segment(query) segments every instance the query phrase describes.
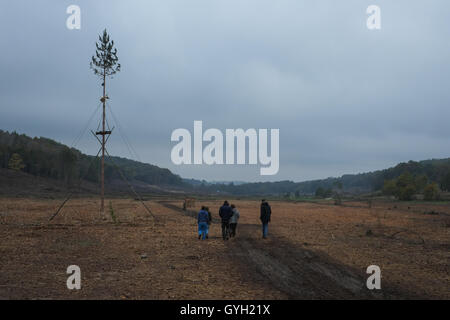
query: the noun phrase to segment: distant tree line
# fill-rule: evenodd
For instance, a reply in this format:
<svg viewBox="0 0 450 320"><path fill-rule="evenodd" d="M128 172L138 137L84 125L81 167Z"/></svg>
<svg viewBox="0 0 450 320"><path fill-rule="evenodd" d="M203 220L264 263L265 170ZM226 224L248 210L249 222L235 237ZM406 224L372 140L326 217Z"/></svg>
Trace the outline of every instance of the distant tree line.
<svg viewBox="0 0 450 320"><path fill-rule="evenodd" d="M36 176L47 177L63 181L69 185L72 185L81 179L93 182L99 182L100 160L92 156L86 155L75 149L66 146L50 139L39 137L32 138L23 134L19 134L15 132L9 133L10 132L0 130L0 167L25 172ZM105 179L108 180L121 178L118 168L128 180L136 180L155 185L185 186L185 184L179 176L174 174L169 170L152 165L117 157L106 158L105 171Z"/></svg>
<svg viewBox="0 0 450 320"><path fill-rule="evenodd" d="M292 181L267 182L235 184L231 183L212 184L205 181L190 179L182 179L167 169L123 158L106 158L105 171L105 178L108 180L121 178L118 167L128 180L135 180L154 185L174 186L201 193L234 195L239 196L263 196L270 195L286 197L316 196L323 198L332 197L339 200L342 193L353 193L351 194L379 191L402 200L408 200L413 198L415 194L421 193L426 200L438 199L441 191L450 191L450 158L427 160L418 162L412 161L401 163L392 168L366 173L350 175L345 175L339 178L330 178L296 183ZM10 133L0 130L0 167L21 171L34 175L61 180L68 184L74 184L82 178L92 182L99 182L100 161L92 156L86 155L75 149L46 138L31 138L25 135L14 132Z"/></svg>
<svg viewBox="0 0 450 320"><path fill-rule="evenodd" d="M233 195L260 196L271 195L283 197L315 196L321 198L327 198L332 197L340 201L341 195L345 193L357 194L382 191L386 194L394 196L402 200L408 200L413 198L414 194L422 193L425 199L438 199L440 191L450 191L450 158L445 159L436 159L417 162L413 161L398 164L394 167L367 173L343 175L339 178L330 178L296 183L292 181L249 183L236 185L232 183L226 184L209 184L199 181L188 181L194 189L200 192L206 192L218 194L224 193Z"/></svg>
<svg viewBox="0 0 450 320"><path fill-rule="evenodd" d="M384 194L394 196L400 200L412 200L417 193L423 194L424 200L438 200L440 196L440 191L437 182L429 182L428 177L424 174L414 176L410 172L406 171L398 177L393 179L387 180L385 182L382 190ZM441 185L443 186L445 183L444 178Z"/></svg>
<svg viewBox="0 0 450 320"><path fill-rule="evenodd" d="M322 187L318 187L315 192L315 196L319 198L328 198L332 196L333 192L331 188L328 188L326 189Z"/></svg>

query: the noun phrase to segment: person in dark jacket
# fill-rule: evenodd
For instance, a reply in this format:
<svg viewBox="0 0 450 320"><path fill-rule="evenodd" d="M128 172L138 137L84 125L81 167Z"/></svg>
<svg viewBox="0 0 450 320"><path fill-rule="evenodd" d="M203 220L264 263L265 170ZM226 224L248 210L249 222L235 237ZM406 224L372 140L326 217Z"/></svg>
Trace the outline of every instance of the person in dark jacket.
<svg viewBox="0 0 450 320"><path fill-rule="evenodd" d="M269 204L267 203L265 199L263 199L261 204L260 215L260 219L262 223L262 226L263 238L266 239L268 234L268 225L271 219L271 208Z"/></svg>
<svg viewBox="0 0 450 320"><path fill-rule="evenodd" d="M223 205L223 206L220 207L219 212L219 216L221 217L222 227L222 236L224 240L228 240L229 236L229 223L231 216L232 218L233 213L232 209L229 204L226 200Z"/></svg>
<svg viewBox="0 0 450 320"><path fill-rule="evenodd" d="M200 237L203 241L206 237L208 226L209 217L207 211L206 211L204 206L202 206L202 207L198 214L198 239L200 239Z"/></svg>
<svg viewBox="0 0 450 320"><path fill-rule="evenodd" d="M206 212L207 210L208 216L208 220L206 234L206 239L210 238L209 237L209 231L212 220L212 216L210 211L209 208L210 207L205 207Z"/></svg>

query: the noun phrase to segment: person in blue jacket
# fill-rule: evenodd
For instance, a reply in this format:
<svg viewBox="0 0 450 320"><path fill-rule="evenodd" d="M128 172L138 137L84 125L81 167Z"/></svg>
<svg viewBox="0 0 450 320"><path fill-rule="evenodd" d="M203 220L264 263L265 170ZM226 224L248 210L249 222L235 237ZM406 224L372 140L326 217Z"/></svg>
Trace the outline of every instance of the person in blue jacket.
<svg viewBox="0 0 450 320"><path fill-rule="evenodd" d="M202 206L202 207L198 214L198 239L202 239L203 240L206 238L208 226L209 219L209 215L204 206Z"/></svg>

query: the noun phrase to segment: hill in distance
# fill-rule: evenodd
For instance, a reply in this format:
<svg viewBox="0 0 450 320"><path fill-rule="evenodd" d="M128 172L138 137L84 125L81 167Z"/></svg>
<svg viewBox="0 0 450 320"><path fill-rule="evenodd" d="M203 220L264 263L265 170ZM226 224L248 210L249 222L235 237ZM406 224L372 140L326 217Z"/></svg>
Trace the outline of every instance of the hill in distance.
<svg viewBox="0 0 450 320"><path fill-rule="evenodd" d="M385 184L389 182L396 184L403 188L402 183L407 184L414 185L414 192L423 192L425 187L429 184L436 184L441 190L450 191L450 158L443 159L435 159L420 161L410 161L406 163L401 163L391 168L366 173L354 174L347 174L340 177L332 177L325 179L321 179L301 182L285 181L272 182L244 183L237 184L233 183L223 183L213 184L193 179L184 181L190 183L194 189L200 192L215 193L222 193L240 196L255 196L274 195L279 196L294 195L298 196L305 195L311 196L317 194L318 190L322 189L324 193L331 192L326 190L339 189L341 193L354 194L361 194L378 192L385 189ZM401 176L403 180L409 181L397 181Z"/></svg>
<svg viewBox="0 0 450 320"><path fill-rule="evenodd" d="M153 165L119 157L105 157L105 177L107 184L107 188L118 191L128 188L127 182L131 184L142 192L151 193L158 193L170 191L206 194L226 194L240 196L258 196L271 195L280 196L288 194L305 195L314 195L320 188L326 190L338 187L342 192L354 194L368 193L381 190L387 181L397 178L406 172L423 184L435 182L443 190L450 190L450 158L426 160L418 162L412 161L401 163L391 168L365 173L344 175L338 178L331 178L301 182L285 181L252 183L238 182L234 183L214 182L208 182L204 180L184 179L167 169ZM11 133L0 130L0 182L7 185L14 175L16 183L29 180L24 173L32 176L39 177L41 182L47 185L54 181L56 185L72 187L84 185L87 191L95 189L99 182L100 158L84 154L78 150L47 138L39 137L32 138L23 134ZM15 175L9 171L13 167L22 173Z"/></svg>
<svg viewBox="0 0 450 320"><path fill-rule="evenodd" d="M39 182L47 186L53 180L56 189L60 189L65 186L74 189L82 181L87 190L95 189L99 185L100 173L100 158L84 154L78 150L44 137L34 138L14 132L10 133L0 130L0 166L2 170L0 176L0 183L7 184L7 175L10 181L14 173L5 174L7 169L16 166L15 170L8 171L19 171L23 174L15 175L15 180L28 181L24 174L28 174L40 178ZM152 193L170 188L176 189L188 186L178 175L173 174L170 170L144 163L119 157L105 157L105 178L107 187L117 190L128 188L126 181L136 187ZM25 188L30 184L16 181L17 186L21 185Z"/></svg>

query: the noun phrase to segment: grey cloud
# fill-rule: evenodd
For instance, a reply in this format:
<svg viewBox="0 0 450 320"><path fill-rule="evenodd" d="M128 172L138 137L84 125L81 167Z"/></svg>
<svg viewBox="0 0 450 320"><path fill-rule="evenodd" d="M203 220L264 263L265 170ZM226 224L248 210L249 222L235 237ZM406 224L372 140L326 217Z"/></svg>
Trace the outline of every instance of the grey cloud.
<svg viewBox="0 0 450 320"><path fill-rule="evenodd" d="M382 10L382 31L368 31L365 26L365 10L373 1L222 0L156 1L75 1L82 9L82 30L70 31L65 28L66 9L73 1L19 1L2 2L0 13L0 31L3 44L0 65L0 128L48 137L70 144L98 103L101 87L88 66L98 34L106 27L117 45L123 70L109 84L110 104L143 161L166 167L183 176L216 180L303 180L378 169L403 161L448 156L449 143L450 89L450 44L447 39L450 25L447 15L450 5L445 1L376 1ZM205 128L280 128L280 173L271 177L260 177L258 167L202 166L174 166L170 160L170 133L177 128L192 129L194 120L203 120ZM121 156L130 156L118 133L111 140L111 152ZM78 146L82 151L96 154L96 141L87 134Z"/></svg>

